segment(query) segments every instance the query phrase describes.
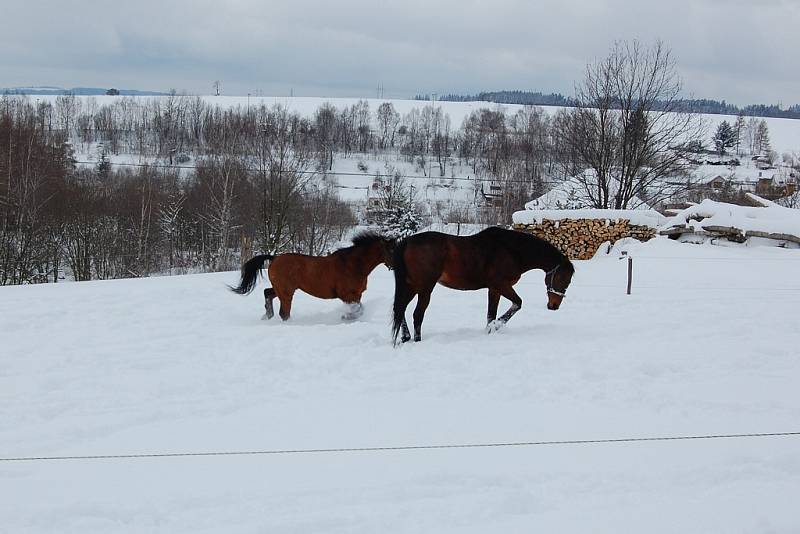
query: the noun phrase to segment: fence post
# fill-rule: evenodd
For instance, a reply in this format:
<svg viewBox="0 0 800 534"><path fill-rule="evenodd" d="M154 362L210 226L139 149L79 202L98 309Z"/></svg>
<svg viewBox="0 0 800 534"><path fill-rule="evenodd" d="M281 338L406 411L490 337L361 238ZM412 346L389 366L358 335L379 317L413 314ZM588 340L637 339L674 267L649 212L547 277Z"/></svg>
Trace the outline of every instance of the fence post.
<svg viewBox="0 0 800 534"><path fill-rule="evenodd" d="M633 270L632 263L632 257L628 255L628 267L627 271L628 275L627 280L627 295L631 295L632 281L632 268Z"/></svg>

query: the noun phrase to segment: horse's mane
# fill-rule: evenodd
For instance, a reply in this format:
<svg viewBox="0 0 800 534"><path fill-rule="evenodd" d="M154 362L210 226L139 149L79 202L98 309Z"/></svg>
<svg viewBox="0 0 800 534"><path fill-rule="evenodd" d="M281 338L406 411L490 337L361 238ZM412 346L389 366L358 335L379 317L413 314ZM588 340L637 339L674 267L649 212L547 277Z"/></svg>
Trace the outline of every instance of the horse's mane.
<svg viewBox="0 0 800 534"><path fill-rule="evenodd" d="M569 269L574 273L574 266L570 259L560 250L554 245L548 241L533 234L528 232L506 229L498 227L491 227L500 229L498 237L502 240L514 241L518 243L525 242L532 245L546 254L554 256L558 264Z"/></svg>
<svg viewBox="0 0 800 534"><path fill-rule="evenodd" d="M376 242L382 241L389 238L388 237L374 230L365 230L360 232L351 238L352 244L351 246L340 248L335 252L352 250L358 248L369 246Z"/></svg>
<svg viewBox="0 0 800 534"><path fill-rule="evenodd" d="M567 267L570 271L574 272L574 266L570 259L559 249L557 247L547 240L527 232L514 231L515 233L524 235L527 239L535 241L540 248L546 250L557 258L559 264L563 267Z"/></svg>

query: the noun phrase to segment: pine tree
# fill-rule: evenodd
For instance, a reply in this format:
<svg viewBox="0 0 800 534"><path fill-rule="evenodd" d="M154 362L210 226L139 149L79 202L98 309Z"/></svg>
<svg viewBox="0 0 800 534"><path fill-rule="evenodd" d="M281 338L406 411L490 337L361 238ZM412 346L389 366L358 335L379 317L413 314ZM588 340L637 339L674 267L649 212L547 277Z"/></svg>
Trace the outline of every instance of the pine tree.
<svg viewBox="0 0 800 534"><path fill-rule="evenodd" d="M382 232L386 235L393 238L400 239L407 237L417 232L420 226L420 220L415 208L412 206L399 206L399 205L388 211L380 226Z"/></svg>
<svg viewBox="0 0 800 534"><path fill-rule="evenodd" d="M382 232L394 238L404 238L416 232L420 226L420 219L414 204L414 187L409 184L399 171L387 164L385 177L387 181L383 183L383 177L376 176L382 185L381 192L379 197L381 213L378 224Z"/></svg>
<svg viewBox="0 0 800 534"><path fill-rule="evenodd" d="M723 121L719 125L712 139L716 149L720 156L724 156L727 148L734 146L735 142L735 133L733 129L727 121Z"/></svg>

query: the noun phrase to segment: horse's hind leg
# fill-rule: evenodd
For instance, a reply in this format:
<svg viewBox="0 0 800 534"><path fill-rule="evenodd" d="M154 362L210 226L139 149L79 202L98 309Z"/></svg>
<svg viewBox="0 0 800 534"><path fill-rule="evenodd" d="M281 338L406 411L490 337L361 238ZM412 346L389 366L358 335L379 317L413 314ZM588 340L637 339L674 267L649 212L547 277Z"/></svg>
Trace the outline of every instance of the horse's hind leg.
<svg viewBox="0 0 800 534"><path fill-rule="evenodd" d="M404 343L411 340L411 335L405 318L403 318L401 326L401 342Z"/></svg>
<svg viewBox="0 0 800 534"><path fill-rule="evenodd" d="M416 307L413 314L414 324L414 342L421 341L421 325L423 321L425 312L429 304L431 293L434 288L429 288L418 293L418 299Z"/></svg>
<svg viewBox="0 0 800 534"><path fill-rule="evenodd" d="M292 303L293 295L295 290L281 290L276 292L277 296L280 302L279 315L284 322L290 318Z"/></svg>
<svg viewBox="0 0 800 534"><path fill-rule="evenodd" d="M399 290L401 291L396 297L394 305L394 312L397 317L401 317L400 330L400 338L401 344L411 340L411 336L405 317L405 312L408 305L415 295L409 287L404 290Z"/></svg>
<svg viewBox="0 0 800 534"><path fill-rule="evenodd" d="M267 288L264 290L265 304L265 308L266 312L262 319L268 320L274 317L273 299L277 297L275 290L272 288Z"/></svg>

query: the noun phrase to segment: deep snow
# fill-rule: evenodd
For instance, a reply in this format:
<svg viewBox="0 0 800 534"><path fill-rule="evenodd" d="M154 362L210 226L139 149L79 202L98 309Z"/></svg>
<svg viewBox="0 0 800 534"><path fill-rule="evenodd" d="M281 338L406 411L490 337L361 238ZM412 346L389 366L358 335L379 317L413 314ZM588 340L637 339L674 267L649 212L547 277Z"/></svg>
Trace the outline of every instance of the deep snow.
<svg viewBox="0 0 800 534"><path fill-rule="evenodd" d="M579 439L800 430L800 336L795 325L800 295L800 251L686 245L659 239L646 245L631 245L635 276L632 296L625 296L625 262L614 255L577 263L577 275L560 312L546 311L542 271L529 272L517 286L525 305L504 330L490 336L483 331L487 293L436 289L426 317L423 342L394 349L388 343L392 274L380 266L371 276L362 320L348 324L340 322L341 304L297 295L290 323L262 322L261 290L244 299L225 290L237 273L0 288L0 457L435 444L502 441ZM124 533L389 532L507 532L788 533L800 530L796 499L800 484L800 437L486 449L199 458L0 463L0 532Z"/></svg>

